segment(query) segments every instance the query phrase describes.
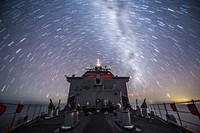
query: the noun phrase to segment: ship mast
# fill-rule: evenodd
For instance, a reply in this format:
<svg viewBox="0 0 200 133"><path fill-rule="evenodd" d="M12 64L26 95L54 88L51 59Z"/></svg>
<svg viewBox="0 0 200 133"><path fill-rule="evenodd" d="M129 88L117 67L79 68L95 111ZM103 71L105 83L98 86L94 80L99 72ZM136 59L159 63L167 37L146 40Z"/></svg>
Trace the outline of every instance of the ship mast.
<svg viewBox="0 0 200 133"><path fill-rule="evenodd" d="M94 67L87 67L86 70L93 71L97 71L95 70L102 71L106 71L111 70L111 68L106 66L102 67L101 64L100 59L97 59L96 66Z"/></svg>
<svg viewBox="0 0 200 133"><path fill-rule="evenodd" d="M101 60L97 59L96 67L100 67L101 65L100 61Z"/></svg>

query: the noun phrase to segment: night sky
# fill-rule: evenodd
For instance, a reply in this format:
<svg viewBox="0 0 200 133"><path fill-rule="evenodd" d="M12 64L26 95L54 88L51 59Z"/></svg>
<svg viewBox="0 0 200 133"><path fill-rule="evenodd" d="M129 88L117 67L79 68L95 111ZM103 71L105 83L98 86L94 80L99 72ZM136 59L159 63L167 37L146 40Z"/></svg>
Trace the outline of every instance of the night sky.
<svg viewBox="0 0 200 133"><path fill-rule="evenodd" d="M84 73L86 67L95 65L97 59L100 59L102 66L111 66L113 74L120 76L131 76L128 85L129 96L132 101L137 98L142 101L146 97L148 102L175 101L179 101L195 99L200 99L200 0L47 0L1 0L0 5L0 101L13 101L18 102L21 100L25 101L46 102L51 98L55 101L61 100L66 101L69 87L64 75L70 76L73 74L80 76Z"/></svg>

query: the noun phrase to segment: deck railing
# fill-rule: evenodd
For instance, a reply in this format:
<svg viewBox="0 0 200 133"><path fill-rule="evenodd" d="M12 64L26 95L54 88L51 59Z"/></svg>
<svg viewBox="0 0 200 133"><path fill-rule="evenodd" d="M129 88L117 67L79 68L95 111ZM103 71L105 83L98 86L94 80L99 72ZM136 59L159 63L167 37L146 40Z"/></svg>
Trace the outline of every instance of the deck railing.
<svg viewBox="0 0 200 133"><path fill-rule="evenodd" d="M8 132L14 128L22 124L33 121L34 120L42 115L47 112L48 108L48 105L36 104L20 104L4 103L0 103L0 132Z"/></svg>
<svg viewBox="0 0 200 133"><path fill-rule="evenodd" d="M193 100L185 102L163 103L155 104L151 104L148 106L148 110L153 114L158 117L164 120L170 122L168 121L173 122L181 127L181 128L185 128L190 130L196 133L200 133L200 112L199 114L200 108L200 100Z"/></svg>

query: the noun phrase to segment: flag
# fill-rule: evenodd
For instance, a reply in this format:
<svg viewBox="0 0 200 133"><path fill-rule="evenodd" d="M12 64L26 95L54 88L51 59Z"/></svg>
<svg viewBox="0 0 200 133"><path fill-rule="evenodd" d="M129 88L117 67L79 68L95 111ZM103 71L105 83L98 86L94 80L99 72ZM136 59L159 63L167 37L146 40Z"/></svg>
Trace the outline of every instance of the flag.
<svg viewBox="0 0 200 133"><path fill-rule="evenodd" d="M6 110L6 106L2 104L0 104L0 116L3 115L3 114Z"/></svg>
<svg viewBox="0 0 200 133"><path fill-rule="evenodd" d="M177 111L177 109L175 103L171 103L170 106L171 107L173 111Z"/></svg>
<svg viewBox="0 0 200 133"><path fill-rule="evenodd" d="M187 104L187 106L191 113L194 115L200 116L200 114L195 104L193 103L191 104Z"/></svg>
<svg viewBox="0 0 200 133"><path fill-rule="evenodd" d="M18 104L18 106L16 110L16 113L21 113L23 109L23 105L22 104Z"/></svg>

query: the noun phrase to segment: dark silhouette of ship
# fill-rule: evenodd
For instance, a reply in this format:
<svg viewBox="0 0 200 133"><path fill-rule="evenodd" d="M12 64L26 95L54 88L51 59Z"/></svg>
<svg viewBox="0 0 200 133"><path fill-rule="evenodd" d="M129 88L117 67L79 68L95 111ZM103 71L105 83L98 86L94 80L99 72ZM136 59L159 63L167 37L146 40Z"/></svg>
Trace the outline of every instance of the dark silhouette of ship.
<svg viewBox="0 0 200 133"><path fill-rule="evenodd" d="M64 132L87 133L128 133L132 132L151 133L188 133L193 132L177 125L176 120L172 115L168 115L168 120L166 121L162 120L155 116L154 117L154 112L149 113L147 109L146 98L140 108L136 100L137 107L136 110L133 110L129 102L126 84L129 80L129 77L123 77L117 76L112 74L110 67L102 67L98 59L95 67L90 67L85 70L87 70L82 76L78 77L74 75L70 76L71 77L66 76L67 80L70 84L68 99L64 110L60 110L60 100L57 108L51 100L48 109L48 113L34 119L33 121L20 125L21 126L12 132L19 133L60 133Z"/></svg>

